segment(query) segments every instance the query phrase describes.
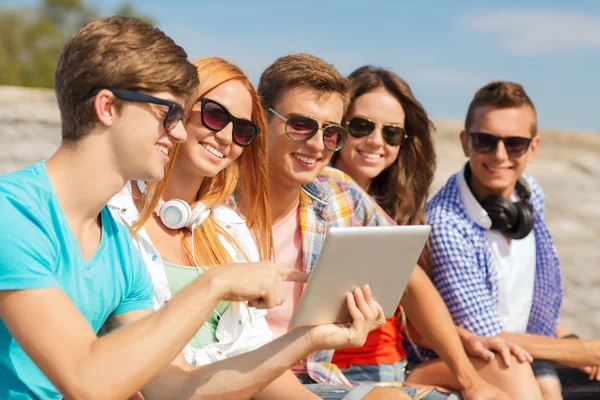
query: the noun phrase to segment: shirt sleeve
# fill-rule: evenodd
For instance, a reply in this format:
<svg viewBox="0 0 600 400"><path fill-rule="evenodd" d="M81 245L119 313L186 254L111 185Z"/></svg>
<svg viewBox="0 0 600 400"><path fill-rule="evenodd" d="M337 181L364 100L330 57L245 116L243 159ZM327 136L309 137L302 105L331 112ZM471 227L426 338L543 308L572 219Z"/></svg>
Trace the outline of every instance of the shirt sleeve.
<svg viewBox="0 0 600 400"><path fill-rule="evenodd" d="M430 236L433 261L432 280L446 304L456 324L476 334L486 336L493 336L499 334L502 330L502 323L492 296L490 283L487 277L487 271L478 261L475 246L465 238L456 224L434 225Z"/></svg>
<svg viewBox="0 0 600 400"><path fill-rule="evenodd" d="M50 228L46 222L37 217L33 207L10 197L0 195L0 212L2 216L2 224L0 224L0 290L18 290L51 287L58 286L55 274L58 250L55 245L54 238Z"/></svg>
<svg viewBox="0 0 600 400"><path fill-rule="evenodd" d="M138 252L133 247L128 247L131 253L132 267L130 271L131 276L129 280L130 284L128 293L124 300L117 307L113 314L119 314L131 311L145 309L154 309L154 304L153 300L154 294L154 290L151 278Z"/></svg>

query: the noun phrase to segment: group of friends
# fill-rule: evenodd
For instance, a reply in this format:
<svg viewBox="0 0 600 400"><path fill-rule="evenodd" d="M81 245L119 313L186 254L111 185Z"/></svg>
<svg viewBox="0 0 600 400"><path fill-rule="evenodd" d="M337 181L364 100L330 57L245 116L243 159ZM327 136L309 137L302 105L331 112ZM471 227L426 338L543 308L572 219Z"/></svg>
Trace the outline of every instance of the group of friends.
<svg viewBox="0 0 600 400"><path fill-rule="evenodd" d="M600 398L600 341L580 339L558 320L562 296L560 267L553 241L544 220L544 197L540 184L523 172L540 147L535 106L520 84L495 80L477 91L469 107L460 140L467 161L428 202L428 193L436 167L432 122L406 82L390 70L364 65L345 78L327 62L308 54L290 54L277 59L262 74L256 90L240 67L215 56L189 61L186 52L160 30L136 18L112 17L89 21L66 43L55 71L55 89L62 120L62 144L53 157L0 177L0 398L5 399L249 399L463 399L467 400ZM386 319L367 285L356 289L345 298L353 322L289 329L289 322L330 227L411 225L430 224L433 230L392 318Z"/></svg>

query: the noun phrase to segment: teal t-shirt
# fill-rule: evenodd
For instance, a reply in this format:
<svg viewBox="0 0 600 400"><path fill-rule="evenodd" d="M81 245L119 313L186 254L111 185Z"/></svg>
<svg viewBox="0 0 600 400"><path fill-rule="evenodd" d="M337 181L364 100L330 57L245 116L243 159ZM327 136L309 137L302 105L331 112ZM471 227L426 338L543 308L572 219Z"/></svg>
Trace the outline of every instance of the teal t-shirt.
<svg viewBox="0 0 600 400"><path fill-rule="evenodd" d="M107 206L101 212L102 235L99 247L89 262L82 257L79 246L66 220L50 182L44 162L39 162L21 170L0 176L0 290L16 290L51 287L59 287L66 293L97 333L109 315L141 309L153 309L153 288L150 277L125 228L114 220ZM59 399L63 397L20 347L0 319L0 399Z"/></svg>

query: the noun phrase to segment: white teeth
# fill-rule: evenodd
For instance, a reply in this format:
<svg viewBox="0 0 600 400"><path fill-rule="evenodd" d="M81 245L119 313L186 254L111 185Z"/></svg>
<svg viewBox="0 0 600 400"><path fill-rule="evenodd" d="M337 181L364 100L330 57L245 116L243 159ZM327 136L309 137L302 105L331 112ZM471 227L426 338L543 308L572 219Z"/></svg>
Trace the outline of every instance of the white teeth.
<svg viewBox="0 0 600 400"><path fill-rule="evenodd" d="M381 158L381 155L379 154L366 152L360 151L359 153L366 158L375 160Z"/></svg>
<svg viewBox="0 0 600 400"><path fill-rule="evenodd" d="M315 158L311 158L303 156L296 154L294 154L295 157L300 160L308 164L313 164L317 162L317 159Z"/></svg>
<svg viewBox="0 0 600 400"><path fill-rule="evenodd" d="M493 168L488 166L487 168L491 171L494 172L502 172L506 170L508 168Z"/></svg>
<svg viewBox="0 0 600 400"><path fill-rule="evenodd" d="M209 152L217 157L222 158L224 157L224 154L209 144L203 143L200 144Z"/></svg>
<svg viewBox="0 0 600 400"><path fill-rule="evenodd" d="M167 155L168 155L168 148L160 144L155 144L155 147L164 154Z"/></svg>

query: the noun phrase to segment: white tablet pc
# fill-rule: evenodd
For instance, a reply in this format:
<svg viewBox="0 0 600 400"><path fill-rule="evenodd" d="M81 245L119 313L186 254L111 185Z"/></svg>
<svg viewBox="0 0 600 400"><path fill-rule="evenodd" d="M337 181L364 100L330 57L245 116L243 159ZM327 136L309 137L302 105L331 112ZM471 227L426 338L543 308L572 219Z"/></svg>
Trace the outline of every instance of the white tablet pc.
<svg viewBox="0 0 600 400"><path fill-rule="evenodd" d="M290 323L290 327L309 326L333 323L347 322L351 320L346 304L345 295L355 288L369 283L374 298L383 308L386 318L392 317L398 305L410 277L432 228L428 225L394 226L330 228L327 232L323 247Z"/></svg>

